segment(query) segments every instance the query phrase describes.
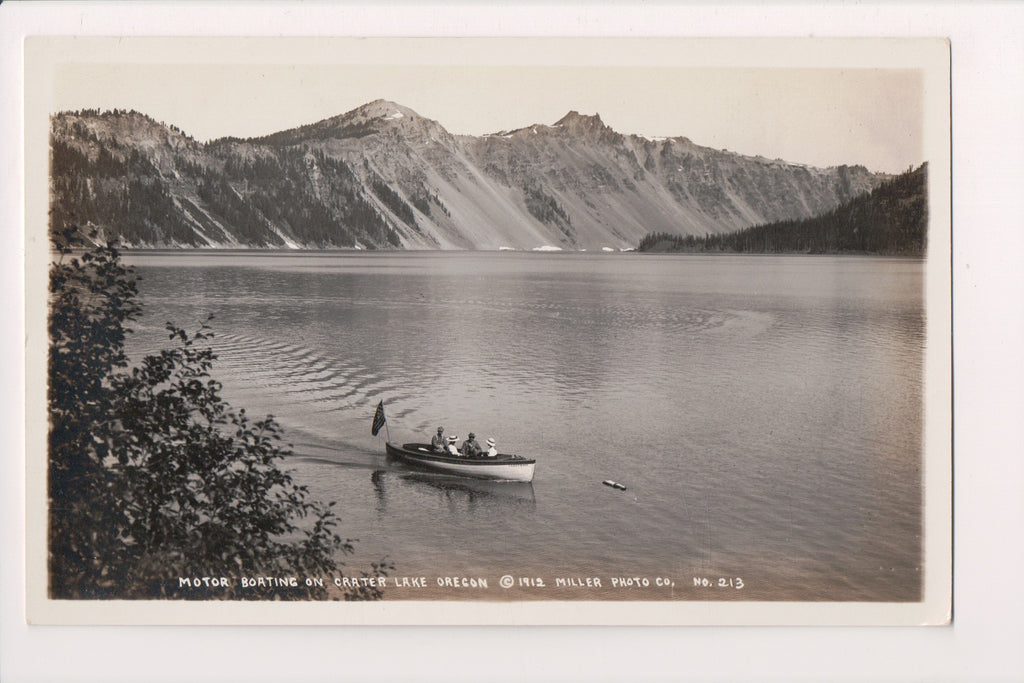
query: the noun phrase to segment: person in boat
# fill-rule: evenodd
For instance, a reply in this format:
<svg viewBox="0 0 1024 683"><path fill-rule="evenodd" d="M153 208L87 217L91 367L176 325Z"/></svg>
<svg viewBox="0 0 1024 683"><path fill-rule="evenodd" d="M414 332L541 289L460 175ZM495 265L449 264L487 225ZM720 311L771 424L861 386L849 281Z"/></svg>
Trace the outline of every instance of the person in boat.
<svg viewBox="0 0 1024 683"><path fill-rule="evenodd" d="M485 442L488 448L484 455L487 457L495 457L499 454L496 449L496 443L493 437L491 437Z"/></svg>
<svg viewBox="0 0 1024 683"><path fill-rule="evenodd" d="M447 437L447 454L454 456L460 456L460 453L456 445L458 437L454 435Z"/></svg>
<svg viewBox="0 0 1024 683"><path fill-rule="evenodd" d="M432 450L438 453L442 453L446 451L447 442L443 434L444 430L443 426L438 426L436 435L432 437L431 442Z"/></svg>
<svg viewBox="0 0 1024 683"><path fill-rule="evenodd" d="M463 456L473 458L480 457L482 453L482 450L475 438L475 434L470 432L467 439L463 444L461 450Z"/></svg>

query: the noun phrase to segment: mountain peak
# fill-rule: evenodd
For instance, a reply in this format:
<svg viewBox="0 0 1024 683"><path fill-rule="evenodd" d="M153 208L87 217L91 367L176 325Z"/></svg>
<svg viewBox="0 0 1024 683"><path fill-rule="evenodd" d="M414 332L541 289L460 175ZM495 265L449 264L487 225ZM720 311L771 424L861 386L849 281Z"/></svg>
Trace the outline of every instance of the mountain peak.
<svg viewBox="0 0 1024 683"><path fill-rule="evenodd" d="M351 110L324 120L312 125L325 126L329 127L358 125L362 126L404 120L425 120L416 112L406 107L385 99L377 99L359 106Z"/></svg>
<svg viewBox="0 0 1024 683"><path fill-rule="evenodd" d="M553 125L564 127L576 127L590 129L603 129L607 128L599 114L587 115L581 114L575 110L571 110Z"/></svg>
<svg viewBox="0 0 1024 683"><path fill-rule="evenodd" d="M377 99L330 120L335 126L345 129L358 129L364 132L400 129L404 134L437 140L450 138L450 133L437 121L427 118L407 107L385 99Z"/></svg>
<svg viewBox="0 0 1024 683"><path fill-rule="evenodd" d="M388 120L394 120L404 118L421 118L416 112L408 108L388 100L382 99L378 99L367 103L343 115L345 118L358 117L368 120L378 118Z"/></svg>
<svg viewBox="0 0 1024 683"><path fill-rule="evenodd" d="M446 139L450 136L438 122L426 118L409 108L385 99L377 99L344 113L320 121L255 139L253 141L266 144L292 144L311 139L344 138L357 138L389 130L398 129L407 134L412 133L432 139Z"/></svg>

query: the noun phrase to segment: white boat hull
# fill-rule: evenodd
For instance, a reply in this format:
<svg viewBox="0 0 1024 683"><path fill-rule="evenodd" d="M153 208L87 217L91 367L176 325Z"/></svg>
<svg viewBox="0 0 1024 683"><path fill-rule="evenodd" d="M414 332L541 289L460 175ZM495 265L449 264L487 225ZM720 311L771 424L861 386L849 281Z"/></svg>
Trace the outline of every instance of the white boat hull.
<svg viewBox="0 0 1024 683"><path fill-rule="evenodd" d="M493 458L465 458L435 454L425 447L415 444L405 444L401 447L387 442L386 447L388 454L416 467L463 477L521 482L531 482L534 476L535 460L500 454Z"/></svg>

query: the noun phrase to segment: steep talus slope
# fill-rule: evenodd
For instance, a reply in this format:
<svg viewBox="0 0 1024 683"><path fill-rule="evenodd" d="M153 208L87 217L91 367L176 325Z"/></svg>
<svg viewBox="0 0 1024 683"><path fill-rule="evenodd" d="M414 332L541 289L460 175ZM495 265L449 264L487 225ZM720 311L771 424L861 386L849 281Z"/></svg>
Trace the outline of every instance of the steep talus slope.
<svg viewBox="0 0 1024 683"><path fill-rule="evenodd" d="M478 164L501 182L524 188L524 193L553 198L574 221L574 232L584 238L595 230L613 238L629 239L655 229L686 234L718 233L769 220L809 216L875 186L879 177L858 166L824 170L748 157L698 146L683 137L656 141L616 133L595 116L584 116L572 112L552 126L536 126L479 140L474 144ZM548 222L561 224L560 215Z"/></svg>
<svg viewBox="0 0 1024 683"><path fill-rule="evenodd" d="M177 129L135 112L69 112L52 117L52 219L57 226L66 222L90 223L135 246L204 246L418 248L531 248L547 245L572 248L631 247L646 233L717 234L764 222L812 216L870 189L886 178L858 166L817 169L701 147L684 138L657 140L617 133L596 117L571 112L557 122L477 137L452 135L439 124L393 102L378 100L339 116L257 139L227 138L200 144Z"/></svg>

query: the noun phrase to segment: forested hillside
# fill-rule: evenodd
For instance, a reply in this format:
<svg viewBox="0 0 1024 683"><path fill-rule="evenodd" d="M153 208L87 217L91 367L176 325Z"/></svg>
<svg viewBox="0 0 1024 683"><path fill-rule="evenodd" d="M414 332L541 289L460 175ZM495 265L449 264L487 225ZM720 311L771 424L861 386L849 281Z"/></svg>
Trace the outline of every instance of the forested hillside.
<svg viewBox="0 0 1024 683"><path fill-rule="evenodd" d="M928 217L927 200L927 163L883 183L872 191L854 198L827 212L809 219L781 221L754 226L740 231L717 235L687 236L651 232L641 240L637 251L658 252L676 251L689 252L803 253L858 253L919 256L925 253Z"/></svg>

